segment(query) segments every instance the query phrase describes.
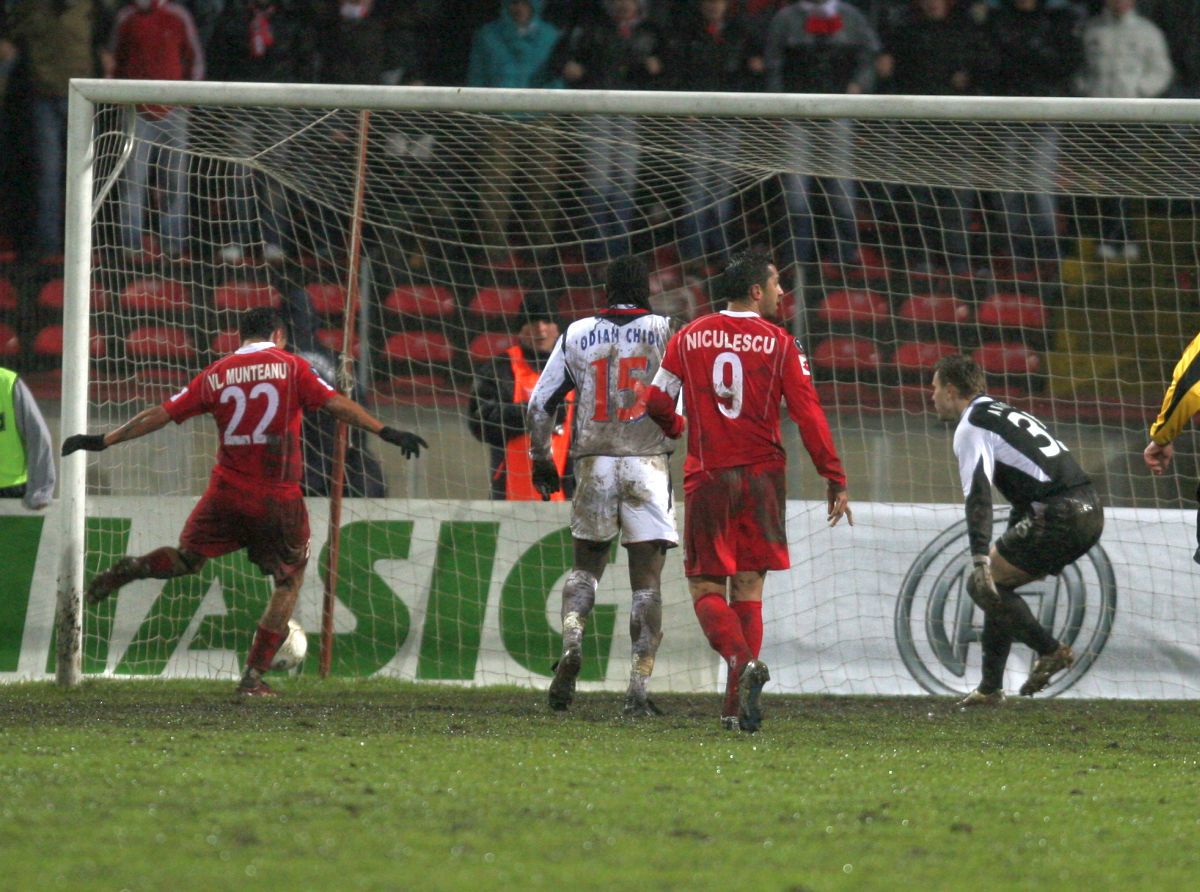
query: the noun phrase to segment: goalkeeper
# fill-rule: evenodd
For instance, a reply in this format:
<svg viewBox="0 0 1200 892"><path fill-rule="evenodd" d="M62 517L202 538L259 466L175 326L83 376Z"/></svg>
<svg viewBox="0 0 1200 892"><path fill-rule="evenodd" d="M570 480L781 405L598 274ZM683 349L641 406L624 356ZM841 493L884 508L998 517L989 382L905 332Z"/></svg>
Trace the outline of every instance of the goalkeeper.
<svg viewBox="0 0 1200 892"><path fill-rule="evenodd" d="M533 484L546 500L562 488L550 445L557 409L573 389L577 395L572 453L576 481L571 522L574 559L562 591L563 651L548 691L549 706L564 711L571 704L582 662L582 637L615 538L620 531L628 556L632 602L630 620L632 659L629 685L623 709L626 716L660 715L646 691L662 635L661 573L667 551L679 542L672 509L669 461L673 444L647 415L640 391L656 374L671 330L667 318L650 311L648 271L639 259L624 256L611 262L606 273L607 310L572 324L556 344L531 395L528 411Z"/></svg>
<svg viewBox="0 0 1200 892"><path fill-rule="evenodd" d="M257 307L244 313L240 320L241 348L204 369L189 385L160 405L145 409L120 427L101 435L74 434L62 442L63 457L78 450L99 451L207 412L216 422L220 446L208 486L187 520L176 547L162 547L140 557L125 556L94 577L85 590L88 603L98 603L129 582L145 578L168 579L197 572L207 560L245 548L251 561L274 578L274 590L256 631L237 693L247 696L275 696L275 692L262 678L286 636L309 556L309 523L299 483L303 469L300 448L302 415L305 409L320 409L353 426L362 428L399 447L406 458L417 456L426 443L420 436L385 426L358 403L334 391L302 359L284 350L287 332L277 310Z"/></svg>
<svg viewBox="0 0 1200 892"><path fill-rule="evenodd" d="M1013 640L1026 644L1039 654L1019 692L1028 697L1046 688L1055 674L1074 665L1075 655L1068 643L1059 642L1037 621L1025 600L1014 591L1022 585L1060 572L1098 543L1103 529L1103 511L1091 481L1066 448L1039 420L985 394L985 373L965 356L951 355L934 364L932 400L938 419L956 424L953 445L965 497L969 541L974 567L967 583L968 594L984 612L982 681L958 704L962 707L997 706L1004 702L1003 675ZM993 523L992 485L1012 504L1008 529L989 547Z"/></svg>

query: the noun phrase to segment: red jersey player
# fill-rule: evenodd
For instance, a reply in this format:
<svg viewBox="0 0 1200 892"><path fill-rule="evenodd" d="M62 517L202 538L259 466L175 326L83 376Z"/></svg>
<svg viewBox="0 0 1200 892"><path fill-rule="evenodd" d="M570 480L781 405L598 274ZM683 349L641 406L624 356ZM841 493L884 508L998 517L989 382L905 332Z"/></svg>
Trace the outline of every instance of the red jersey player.
<svg viewBox="0 0 1200 892"><path fill-rule="evenodd" d="M420 436L388 427L357 403L331 389L303 359L284 351L286 335L282 319L273 308L257 308L244 313L238 325L243 344L237 351L209 365L181 391L162 404L144 410L123 425L103 435L72 435L63 442L62 455L79 450L99 451L204 413L214 415L221 442L208 487L190 514L176 547L162 547L140 557L123 557L92 579L85 592L90 603L98 603L127 583L144 578L166 579L197 572L207 560L246 547L250 560L274 578L275 589L258 626L238 691L247 696L274 696L274 691L262 679L287 632L309 556L309 520L299 484L303 467L300 444L303 410L321 409L351 425L373 432L401 449L407 459L427 445Z"/></svg>
<svg viewBox="0 0 1200 892"><path fill-rule="evenodd" d="M781 441L780 404L783 400L819 473L828 481L828 520L832 527L844 516L852 523L843 469L801 348L783 329L763 318L775 316L780 296L778 271L763 253L747 252L735 256L722 274L721 287L729 299L728 309L691 321L674 335L647 395L648 414L673 438L688 430L688 452L684 467L685 513L685 572L697 617L713 649L725 659L729 669L722 719L724 727L752 732L760 727L759 695L769 676L768 667L758 659L762 638L761 600L766 571L790 568L785 522L785 453ZM675 403L682 388L687 419L675 412Z"/></svg>

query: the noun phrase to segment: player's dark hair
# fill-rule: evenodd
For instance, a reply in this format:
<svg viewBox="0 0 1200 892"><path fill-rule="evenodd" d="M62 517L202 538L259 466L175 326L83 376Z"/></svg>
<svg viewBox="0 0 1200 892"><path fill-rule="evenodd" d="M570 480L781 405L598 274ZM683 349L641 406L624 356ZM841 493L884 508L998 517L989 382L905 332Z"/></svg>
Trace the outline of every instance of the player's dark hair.
<svg viewBox="0 0 1200 892"><path fill-rule="evenodd" d="M268 341L276 330L284 327L284 321L278 310L272 307L257 307L245 311L240 315L238 328L240 336L244 339L257 338Z"/></svg>
<svg viewBox="0 0 1200 892"><path fill-rule="evenodd" d="M722 273L718 288L718 298L730 302L746 300L753 284L765 288L770 275L771 259L766 252L756 249L750 249L734 255Z"/></svg>
<svg viewBox="0 0 1200 892"><path fill-rule="evenodd" d="M954 386L962 398L970 398L986 392L986 378L982 369L967 356L955 354L942 357L936 362L933 368L934 373L938 375L943 385Z"/></svg>
<svg viewBox="0 0 1200 892"><path fill-rule="evenodd" d="M620 304L632 304L645 309L650 309L649 296L649 275L646 266L642 260L633 256L623 256L610 261L606 273L606 294L608 307Z"/></svg>

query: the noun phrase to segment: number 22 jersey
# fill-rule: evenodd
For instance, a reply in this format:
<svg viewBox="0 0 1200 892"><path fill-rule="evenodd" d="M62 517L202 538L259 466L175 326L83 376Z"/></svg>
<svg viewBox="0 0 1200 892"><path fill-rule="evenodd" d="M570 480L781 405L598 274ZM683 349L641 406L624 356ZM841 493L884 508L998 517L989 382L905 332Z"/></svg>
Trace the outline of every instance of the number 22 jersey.
<svg viewBox="0 0 1200 892"><path fill-rule="evenodd" d="M680 329L670 341L655 384L673 398L683 389L684 409L688 417L688 453L685 463L685 484L697 475L729 467L777 462L781 464L786 460L780 429L780 402L786 400L788 413L798 427L805 446L820 476L844 488L845 475L813 383L807 360L796 341L787 332L753 312L726 310L699 318Z"/></svg>
<svg viewBox="0 0 1200 892"><path fill-rule="evenodd" d="M272 342L249 343L205 368L186 387L161 405L177 424L202 413L212 414L218 427L219 447L212 478L222 477L241 486L271 494L300 494L299 483L303 467L300 449L302 412L322 407L337 392L317 376L307 361L276 347Z"/></svg>

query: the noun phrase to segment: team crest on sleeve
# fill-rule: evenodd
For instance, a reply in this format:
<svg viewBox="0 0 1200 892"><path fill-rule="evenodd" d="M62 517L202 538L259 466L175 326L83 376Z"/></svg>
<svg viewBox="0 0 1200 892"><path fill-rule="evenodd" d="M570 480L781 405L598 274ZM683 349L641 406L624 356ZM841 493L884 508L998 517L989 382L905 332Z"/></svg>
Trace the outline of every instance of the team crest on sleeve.
<svg viewBox="0 0 1200 892"><path fill-rule="evenodd" d="M799 338L793 338L793 341L798 351L801 369L804 374L811 377L811 371L805 349L803 347Z"/></svg>

